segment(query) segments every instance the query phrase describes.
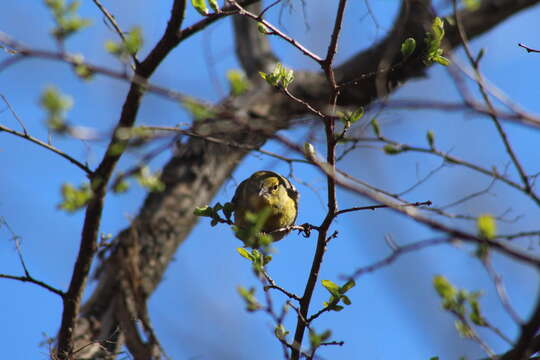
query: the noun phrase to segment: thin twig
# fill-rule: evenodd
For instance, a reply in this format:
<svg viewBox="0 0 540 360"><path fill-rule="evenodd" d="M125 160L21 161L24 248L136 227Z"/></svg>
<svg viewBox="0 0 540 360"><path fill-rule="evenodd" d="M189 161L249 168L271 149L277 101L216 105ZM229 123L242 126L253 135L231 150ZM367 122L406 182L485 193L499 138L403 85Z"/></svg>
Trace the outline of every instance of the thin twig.
<svg viewBox="0 0 540 360"><path fill-rule="evenodd" d="M6 105L14 117L21 127L25 135L28 135L28 132L22 121L9 102L6 97L2 94L0 94L0 96L3 100Z"/></svg>
<svg viewBox="0 0 540 360"><path fill-rule="evenodd" d="M346 213L350 212L366 210L374 210L382 208L388 208L388 206L386 205L369 205L371 206L355 207L341 210L336 213L336 216ZM431 206L432 202L428 200L429 201L411 203L407 203L400 205L403 206L412 206L416 207L427 206Z"/></svg>
<svg viewBox="0 0 540 360"><path fill-rule="evenodd" d="M534 231L525 231L512 234L503 234L495 236L496 239L512 240L518 238L535 236L540 237L540 230L536 230Z"/></svg>
<svg viewBox="0 0 540 360"><path fill-rule="evenodd" d="M267 272L263 270L263 274L265 278L269 285L264 286L265 291L268 289L275 289L281 292L289 298L292 299L299 301L301 300L300 297L288 291L277 285Z"/></svg>
<svg viewBox="0 0 540 360"><path fill-rule="evenodd" d="M64 296L62 320L57 339L57 347L56 356L61 360L66 360L71 357L74 347L74 334L76 330L76 320L79 315L83 291L89 276L91 263L97 251L97 240L107 186L115 167L126 149L128 141L114 136L111 140L98 167L91 177L92 190L94 195L89 202L86 209L79 248L68 290ZM142 84L149 78L167 56L181 41L178 37L178 30L181 26L184 18L186 0L174 0L166 28L160 39L144 60L137 67L135 73L143 79ZM132 128L136 120L136 116L145 87L137 82L132 82L124 103L120 117L115 127L114 135L119 129Z"/></svg>
<svg viewBox="0 0 540 360"><path fill-rule="evenodd" d="M484 326L491 330L493 332L498 336L504 341L511 346L515 345L514 344L510 338L506 335L498 328L493 325L488 321L484 317L483 322L484 320Z"/></svg>
<svg viewBox="0 0 540 360"><path fill-rule="evenodd" d="M335 233L327 238L328 231L335 217L338 210L338 206L336 194L336 184L334 176L335 171L336 157L335 120L332 116L322 116L316 113L324 122L326 141L326 161L330 174L327 174L327 191L328 209L325 218L320 226L319 225L317 244L310 271L308 278L300 304L299 314L294 335L294 349L291 355L291 360L298 360L300 356L302 343L306 327L306 323L302 320L307 318L312 297L319 273L328 241L338 233ZM335 54L346 2L346 0L340 0L337 12L333 31L326 58L323 62L319 62L325 73L332 89L332 93L329 103L335 107L339 93L332 68L333 59ZM299 102L309 109L313 109L310 105L300 100ZM313 356L317 348L313 348Z"/></svg>
<svg viewBox="0 0 540 360"><path fill-rule="evenodd" d="M442 210L450 208L468 201L476 197L489 193L490 190L495 183L497 179L493 178L487 188L484 189L476 192L474 192L462 198L445 205L438 207Z"/></svg>
<svg viewBox="0 0 540 360"><path fill-rule="evenodd" d="M0 274L0 278L10 279L19 281L32 283L41 287L61 297L65 297L65 293L63 291L51 286L44 282L36 279L29 275L19 276L10 275L6 274Z"/></svg>
<svg viewBox="0 0 540 360"><path fill-rule="evenodd" d="M522 43L518 43L518 46L523 48L529 53L533 52L534 53L540 53L540 50L534 49L527 46Z"/></svg>
<svg viewBox="0 0 540 360"><path fill-rule="evenodd" d="M242 16L246 16L263 25L269 30L265 33L268 35L275 35L289 43L300 51L305 55L312 59L318 63L321 63L323 60L317 55L298 42L298 41L282 32L275 26L266 20L261 17L263 13L258 16L250 12L243 7L234 0L227 0L227 2L238 9L238 15Z"/></svg>
<svg viewBox="0 0 540 360"><path fill-rule="evenodd" d="M406 99L387 100L383 103L385 107L396 109L402 108L416 110L431 109L449 111L464 111L469 110L476 113L484 115L488 115L492 112L484 105L472 99L466 98L461 102L453 102L430 100ZM530 114L520 110L521 109L511 109L511 112L506 112L502 110L496 110L496 115L498 118L507 120L517 124L528 126L537 130L540 126L540 118L536 115ZM461 91L459 93L463 95Z"/></svg>
<svg viewBox="0 0 540 360"><path fill-rule="evenodd" d="M0 124L0 132L6 132L24 139L29 141L55 153L60 156L69 161L78 167L82 170L89 176L93 175L93 171L86 165L77 160L71 156L67 154L55 147L40 140L29 135L26 131L23 133L17 131L4 126Z"/></svg>
<svg viewBox="0 0 540 360"><path fill-rule="evenodd" d="M527 176L511 145L507 135L495 114L497 114L485 88L482 75L479 69L479 59L475 59L472 54L461 20L459 12L457 12L457 4L456 0L452 1L457 28L467 57L474 70L477 84L483 99L490 112L489 116L492 120L503 143L507 152L520 176L524 186L526 193L532 195L533 193L532 189Z"/></svg>
<svg viewBox="0 0 540 360"><path fill-rule="evenodd" d="M520 335L516 343L515 347L503 355L499 360L528 359L532 355L540 350L540 337L537 335L540 328L540 295L533 310L532 314L527 322L521 325Z"/></svg>
<svg viewBox="0 0 540 360"><path fill-rule="evenodd" d="M434 175L440 171L440 170L446 166L446 165L443 161L440 165L430 171L422 178L417 181L406 189L401 192L400 192L395 195L400 197L407 194L415 189L419 186L423 184L428 180Z"/></svg>
<svg viewBox="0 0 540 360"><path fill-rule="evenodd" d="M126 39L115 18L100 2L99 0L92 0L94 3L103 14L109 22L110 24L123 42L125 43ZM131 68L135 71L136 64L140 63L139 62L137 58L135 53L132 53L131 55L133 62L133 64L131 64Z"/></svg>
<svg viewBox="0 0 540 360"><path fill-rule="evenodd" d="M337 86L332 68L334 58L337 51L338 39L341 32L341 28L346 5L346 0L340 0L338 7L333 29L325 58L320 64L322 68L326 75L328 81L333 90L337 90Z"/></svg>
<svg viewBox="0 0 540 360"><path fill-rule="evenodd" d="M468 321L463 314L458 313L455 311L451 311L462 324L468 331L466 336L477 343L484 351L489 357L489 358L494 360L497 358L495 352L491 348L478 334L474 328L470 325Z"/></svg>
<svg viewBox="0 0 540 360"><path fill-rule="evenodd" d="M310 159L319 169L323 173L333 178L337 185L347 190L370 199L381 204L387 205L392 210L408 217L437 231L445 233L450 237L477 244L487 244L489 247L499 251L513 258L524 262L533 266L537 269L540 269L540 259L527 253L510 246L505 243L494 240L487 240L436 221L423 215L415 207L404 207L398 202L393 201L382 194L364 187L361 187L344 180L341 170L334 170L314 154ZM278 134L272 136L296 152L303 153L303 149L299 145Z"/></svg>
<svg viewBox="0 0 540 360"><path fill-rule="evenodd" d="M489 256L482 259L482 263L488 274L493 282L500 301L503 307L516 324L523 325L523 321L511 305L507 295L505 287L501 277L496 271Z"/></svg>
<svg viewBox="0 0 540 360"><path fill-rule="evenodd" d="M84 66L93 74L101 74L111 78L137 84L143 86L146 91L177 101L182 102L193 99L193 97L156 85L149 83L146 78L142 77L138 73L132 74L125 71L118 71L84 61L81 61L80 57L65 52L34 49L14 40L6 34L0 31L0 42L13 49L17 55L8 58L0 63L0 72L4 70L8 67L26 58L39 58L62 62L72 66ZM203 101L197 100L197 102L204 103Z"/></svg>
<svg viewBox="0 0 540 360"><path fill-rule="evenodd" d="M139 126L138 128L145 130L173 132L184 135L199 138L211 142L224 145L247 150L251 151L255 151L275 158L289 163L296 162L309 164L310 162L304 159L298 158L291 158L280 155L260 148L239 143L233 141L229 141L214 137L200 134L191 130L181 129L177 127L159 126Z"/></svg>
<svg viewBox="0 0 540 360"><path fill-rule="evenodd" d="M30 273L27 266L23 256L22 251L20 247L20 237L12 229L4 218L0 216L0 226L4 226L11 234L11 238L15 245L15 249L24 272L25 276L17 276L5 274L0 274L0 278L10 279L19 281L32 283L41 287L49 291L58 295L63 298L65 294L63 291L56 288L42 281L35 279Z"/></svg>
<svg viewBox="0 0 540 360"><path fill-rule="evenodd" d="M345 276L341 277L348 280L356 279L364 274L371 273L379 269L387 266L395 262L398 258L407 253L412 252L418 251L418 250L437 245L451 243L455 239L447 237L442 238L437 238L425 240L420 241L404 245L400 245L393 249L390 255L370 265L356 269L351 275Z"/></svg>
<svg viewBox="0 0 540 360"><path fill-rule="evenodd" d="M447 161L448 163L460 165L468 168L501 181L525 194L537 204L540 205L540 197L533 192L529 192L525 186L518 183L501 174L495 169L489 170L481 166L456 157L437 149L436 147L427 148L400 143L389 139L381 135L376 138L363 138L362 141L368 141L381 142L392 145L401 153L412 151L413 152L428 153L439 157ZM354 141L354 138L347 138L347 140Z"/></svg>

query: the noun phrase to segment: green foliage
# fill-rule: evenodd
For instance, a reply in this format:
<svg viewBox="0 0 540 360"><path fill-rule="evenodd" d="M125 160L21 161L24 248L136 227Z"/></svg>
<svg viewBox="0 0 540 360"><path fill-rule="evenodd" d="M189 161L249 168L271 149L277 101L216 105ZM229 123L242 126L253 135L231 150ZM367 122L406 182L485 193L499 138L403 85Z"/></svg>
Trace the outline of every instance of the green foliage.
<svg viewBox="0 0 540 360"><path fill-rule="evenodd" d="M271 214L271 209L268 206L257 213L246 212L245 219L248 225L241 228L234 226L233 229L237 238L241 239L247 247L258 248L267 248L273 241L272 235L261 232L263 227Z"/></svg>
<svg viewBox="0 0 540 360"><path fill-rule="evenodd" d="M93 76L94 72L87 66L84 64L79 64L75 66L74 65L74 70L77 76L84 80L90 80Z"/></svg>
<svg viewBox="0 0 540 360"><path fill-rule="evenodd" d="M64 183L61 188L62 202L57 206L61 209L67 212L72 213L86 206L91 199L93 195L90 185L91 184L85 183L76 188L72 185L68 183Z"/></svg>
<svg viewBox="0 0 540 360"><path fill-rule="evenodd" d="M442 19L438 17L436 17L433 22L430 32L426 33L425 41L427 48L426 55L424 61L427 65L436 62L445 66L449 65L449 60L442 55L444 51L441 47L441 44L445 34L444 29L444 23Z"/></svg>
<svg viewBox="0 0 540 360"><path fill-rule="evenodd" d="M403 42L400 49L402 55L405 59L412 55L416 48L416 42L414 38L408 38L403 41Z"/></svg>
<svg viewBox="0 0 540 360"><path fill-rule="evenodd" d="M62 41L90 24L90 20L79 17L76 13L80 5L79 1L72 1L67 5L64 0L45 0L45 4L52 12L56 25L52 32L53 35L57 40Z"/></svg>
<svg viewBox="0 0 540 360"><path fill-rule="evenodd" d="M82 54L78 54L73 56L74 63L73 68L76 75L80 78L84 80L91 80L95 72L84 63L84 57Z"/></svg>
<svg viewBox="0 0 540 360"><path fill-rule="evenodd" d="M115 135L117 139L126 141L130 140L139 139L137 140L145 139L151 139L153 134L152 130L140 127L121 127L116 131Z"/></svg>
<svg viewBox="0 0 540 360"><path fill-rule="evenodd" d="M458 320L456 322L456 328L461 336L470 337L472 330L467 323L463 321L468 317L475 325L482 326L487 326L487 322L481 313L480 305L478 300L481 295L479 291L469 292L463 289L457 289L444 277L440 275L434 276L433 283L434 287L442 301L442 307L446 310L458 316Z"/></svg>
<svg viewBox="0 0 540 360"><path fill-rule="evenodd" d="M324 306L330 310L335 311L341 311L344 307L337 304L341 301L346 305L350 305L352 303L348 297L344 294L350 289L355 286L355 282L352 280L348 281L341 287L329 280L322 280L321 283L331 294L330 299L326 302L324 302Z"/></svg>
<svg viewBox="0 0 540 360"><path fill-rule="evenodd" d="M374 117L371 121L371 123L372 129L375 135L379 138L381 137L381 131L380 126L378 122Z"/></svg>
<svg viewBox="0 0 540 360"><path fill-rule="evenodd" d="M192 117L194 121L198 121L206 119L215 117L215 111L211 107L200 102L191 97L187 97L181 101L181 105L189 112Z"/></svg>
<svg viewBox="0 0 540 360"><path fill-rule="evenodd" d="M232 96L239 96L245 93L249 88L249 82L243 72L238 70L230 70L227 72L227 76L231 90Z"/></svg>
<svg viewBox="0 0 540 360"><path fill-rule="evenodd" d="M475 11L480 7L481 3L481 1L479 0L462 0L462 2L465 8L469 11Z"/></svg>
<svg viewBox="0 0 540 360"><path fill-rule="evenodd" d="M112 189L113 192L116 193L123 193L128 191L129 189L129 183L124 179L122 179L122 180L115 183Z"/></svg>
<svg viewBox="0 0 540 360"><path fill-rule="evenodd" d="M493 216L489 214L483 214L477 218L477 230L478 236L484 239L491 240L496 236L496 222Z"/></svg>
<svg viewBox="0 0 540 360"><path fill-rule="evenodd" d="M432 130L428 130L426 134L426 138L428 142L430 148L433 149L434 149L435 134L434 133Z"/></svg>
<svg viewBox="0 0 540 360"><path fill-rule="evenodd" d="M294 80L294 75L293 70L288 69L284 67L281 63L277 63L272 73L268 74L263 72L259 72L260 76L270 85L276 87L281 87L286 89Z"/></svg>
<svg viewBox="0 0 540 360"><path fill-rule="evenodd" d="M387 144L383 147L383 151L388 155L395 155L400 153L404 151L403 147L392 144Z"/></svg>
<svg viewBox="0 0 540 360"><path fill-rule="evenodd" d="M126 148L127 144L128 143L116 141L115 143L111 144L110 148L108 152L108 155L113 156L119 155L123 153Z"/></svg>
<svg viewBox="0 0 540 360"><path fill-rule="evenodd" d="M487 243L483 243L478 245L475 251L475 256L482 260L486 259L489 253L489 247Z"/></svg>
<svg viewBox="0 0 540 360"><path fill-rule="evenodd" d="M311 347L313 350L317 348L323 343L327 341L331 336L331 331L327 330L321 333L320 334L315 331L311 329L310 328L309 335L310 343Z"/></svg>
<svg viewBox="0 0 540 360"><path fill-rule="evenodd" d="M476 64L477 65L481 60L485 54L485 49L483 48L481 48L476 57L474 60L474 64Z"/></svg>
<svg viewBox="0 0 540 360"><path fill-rule="evenodd" d="M315 157L315 149L313 145L311 143L305 142L304 145L303 149L304 151L304 156L305 156L307 160L313 161L313 160Z"/></svg>
<svg viewBox="0 0 540 360"><path fill-rule="evenodd" d="M243 257L251 261L255 260L254 259L254 255L249 252L249 251L244 248L237 248L237 252Z"/></svg>
<svg viewBox="0 0 540 360"><path fill-rule="evenodd" d="M195 208L194 212L194 215L199 216L208 217L212 217L212 208L207 205L206 206L200 207Z"/></svg>
<svg viewBox="0 0 540 360"><path fill-rule="evenodd" d="M68 127L66 124L65 114L73 105L73 101L70 96L61 94L54 86L48 86L43 92L40 98L40 105L44 108L47 113L47 120L46 120L48 128L55 132L62 133L66 131Z"/></svg>
<svg viewBox="0 0 540 360"><path fill-rule="evenodd" d="M115 42L110 40L105 42L105 48L108 52L117 57L124 60L131 56L136 54L141 48L143 44L143 40L142 31L140 27L133 27L125 36L125 40L121 42Z"/></svg>
<svg viewBox="0 0 540 360"><path fill-rule="evenodd" d="M209 13L207 6L206 0L191 0L191 4L202 16L206 16L210 14ZM218 6L217 0L208 0L208 5L209 3L210 7L214 12L219 13L220 11L219 4Z"/></svg>
<svg viewBox="0 0 540 360"><path fill-rule="evenodd" d="M283 324L279 324L278 326L277 324L274 330L274 333L277 338L281 340L285 340L286 337L289 333L289 331L287 331Z"/></svg>
<svg viewBox="0 0 540 360"><path fill-rule="evenodd" d="M266 265L272 260L272 256L263 254L258 249L252 249L250 252L244 248L237 248L237 252L243 257L251 261L254 272L258 275L262 274Z"/></svg>
<svg viewBox="0 0 540 360"><path fill-rule="evenodd" d="M446 278L440 275L438 275L434 277L433 282L434 287L437 292L442 299L449 299L454 298L457 291L456 290L448 281ZM446 310L446 306L443 305Z"/></svg>
<svg viewBox="0 0 540 360"><path fill-rule="evenodd" d="M471 311L469 315L470 320L475 324L479 326L487 326L487 323L484 317L482 316L480 306L478 300L480 293L476 292L469 295L469 299L470 309Z"/></svg>
<svg viewBox="0 0 540 360"><path fill-rule="evenodd" d="M496 222L492 215L488 214L483 214L477 218L477 233L479 237L485 240L492 240L496 235ZM489 250L488 242L484 242L479 244L476 250L475 254L479 259L484 260L488 256Z"/></svg>
<svg viewBox="0 0 540 360"><path fill-rule="evenodd" d="M228 202L223 205L219 202L212 207L207 205L202 207L197 207L194 211L195 216L208 217L212 219L211 226L215 226L218 223L231 223L231 215L234 210L234 206L232 203ZM226 219L221 218L219 214L220 211L222 211Z"/></svg>
<svg viewBox="0 0 540 360"><path fill-rule="evenodd" d="M364 113L364 109L365 108L361 107L356 110L351 112L350 111L346 111L344 112L338 111L337 114L342 122L343 122L346 128L350 127L353 124L363 117Z"/></svg>
<svg viewBox="0 0 540 360"><path fill-rule="evenodd" d="M136 179L141 186L151 192L160 192L165 190L165 185L160 179L160 172L152 173L147 166L143 166L135 176Z"/></svg>
<svg viewBox="0 0 540 360"><path fill-rule="evenodd" d="M126 35L125 40L125 48L128 54L135 54L139 51L143 44L143 42L142 31L140 27L135 27Z"/></svg>
<svg viewBox="0 0 540 360"><path fill-rule="evenodd" d="M271 34L271 32L268 27L263 24L264 23L259 22L257 25L257 28L260 33L266 35Z"/></svg>
<svg viewBox="0 0 540 360"><path fill-rule="evenodd" d="M209 12L205 0L191 0L191 3L194 8L203 16L207 16Z"/></svg>
<svg viewBox="0 0 540 360"><path fill-rule="evenodd" d="M456 320L455 323L455 327L459 335L465 338L472 338L473 336L473 331L470 326L466 323L460 320Z"/></svg>
<svg viewBox="0 0 540 360"><path fill-rule="evenodd" d="M236 288L238 292L244 301L246 306L246 310L250 312L256 311L262 307L254 296L255 290L252 286L249 290L241 286L240 286Z"/></svg>
<svg viewBox="0 0 540 360"><path fill-rule="evenodd" d="M219 4L218 5L217 0L208 0L210 6L212 10L216 11L214 12L218 12L220 11Z"/></svg>

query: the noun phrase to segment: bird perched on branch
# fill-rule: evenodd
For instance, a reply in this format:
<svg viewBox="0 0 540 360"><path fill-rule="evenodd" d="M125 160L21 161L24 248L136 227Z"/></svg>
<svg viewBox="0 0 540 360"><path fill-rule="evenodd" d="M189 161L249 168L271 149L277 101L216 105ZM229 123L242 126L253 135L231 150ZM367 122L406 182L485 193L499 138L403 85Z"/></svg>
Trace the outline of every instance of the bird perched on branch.
<svg viewBox="0 0 540 360"><path fill-rule="evenodd" d="M242 230L256 228L256 231L265 234L270 234L273 241L277 241L283 238L290 230L276 231L277 230L286 228L294 224L298 214L298 204L299 194L295 188L288 179L272 171L257 171L248 178L239 184L231 201L234 207L234 223L240 231L236 231L236 236L245 242L250 235L246 235ZM245 243L248 247L253 245Z"/></svg>

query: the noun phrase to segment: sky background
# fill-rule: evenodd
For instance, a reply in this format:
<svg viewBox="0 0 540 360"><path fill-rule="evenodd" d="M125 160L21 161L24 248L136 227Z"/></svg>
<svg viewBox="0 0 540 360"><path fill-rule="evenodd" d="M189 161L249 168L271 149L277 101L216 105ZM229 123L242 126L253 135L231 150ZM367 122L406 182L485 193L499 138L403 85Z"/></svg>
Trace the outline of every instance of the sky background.
<svg viewBox="0 0 540 360"><path fill-rule="evenodd" d="M325 359L427 359L437 355L444 359L485 357L478 345L457 335L452 316L442 311L431 282L434 275L443 274L457 287L482 291L481 306L488 320L514 339L518 330L498 300L493 284L468 245L434 247L406 255L391 265L357 279L357 286L348 293L353 303L342 312L323 315L313 326L319 331L332 329L332 339L346 342L343 347L324 347L318 354ZM171 359L279 359L283 351L273 335L272 321L265 313L247 313L235 287L255 285L260 300L263 293L247 262L235 252L240 244L226 226L209 227L209 220L203 218L179 249L162 282L149 301L150 316L164 348ZM62 183L81 184L86 178L80 170L54 154L11 135L0 132L0 216L21 240L23 256L33 277L66 290L78 249L83 213L67 214L57 209ZM79 80L68 66L52 61L26 60L0 73L0 93L7 98L32 135L46 140L45 114L39 105L39 96L45 87L53 84L74 98L74 106L67 116L71 123L109 133L117 120L129 84L97 75L90 83ZM490 120L467 112L387 109L377 116L385 136L400 142L425 146L425 132L432 128L439 148L488 168L503 168L510 162ZM481 67L489 80L530 112L539 113L538 55L528 54L517 46L518 41L538 48L540 6L518 14L471 43L474 50L486 49ZM233 49L231 19L224 19L179 45L151 78L152 83L210 101L217 101L228 93L225 71L239 68ZM333 226L340 236L329 244L319 278L340 282L340 277L379 260L391 253L383 238L390 236L398 245L438 236L434 232L386 209L342 215ZM38 344L58 331L62 308L60 298L36 286L0 278L0 341L3 359L46 359L48 349ZM390 157L376 148L362 148L351 153L338 167L389 191L402 192L442 163L437 157L409 154ZM369 16L365 1L349 2L336 61L340 63L353 54L376 43L391 26L399 4L396 0L369 1L374 17ZM301 2L294 0L291 7L276 8L268 18L317 54L324 54L329 38L337 1L308 1L303 12ZM539 209L520 193L497 182L487 194L448 210L475 216L487 212L499 215L510 209L505 218L520 220L499 224L500 234L538 229ZM54 21L41 1L4 0L0 14L0 30L31 47L53 50L56 46L49 35ZM431 200L436 207L448 204L487 187L492 180L456 166L447 166L405 197L411 202ZM284 288L302 294L317 240L292 234L278 244L268 273ZM160 37L168 18L171 1L103 1L124 30L141 25L145 43L139 57L143 57ZM92 1L83 1L79 14L92 20L92 25L66 41L68 52L82 53L89 62L117 69L122 67L103 48L105 40L116 39ZM495 254L494 265L503 276L512 305L522 317L527 317L538 292L538 274L529 268ZM293 181L301 193L299 223L320 224L325 214L325 179L310 166L295 164ZM433 65L425 79L411 81L393 94L391 99L459 101L459 95L445 68ZM114 235L127 226L141 205L146 193L135 184L126 195L107 195L100 232ZM143 99L136 124L173 125L190 121L189 115L174 102L148 93ZM505 122L504 126L525 169L532 174L540 171L537 130ZM268 168L288 175L288 165L259 154L250 154L213 201L229 202L238 183L255 171ZM55 135L52 144L94 167L99 162L107 142L85 142ZM0 274L23 275L12 238L7 226L0 226ZM279 39L271 38L271 44L283 63L296 70L318 70L314 63ZM338 190L340 208L372 204L368 200ZM480 328L479 334L499 353L508 346L490 332ZM329 295L319 284L312 301L311 311L317 311ZM0 123L18 130L18 126L4 104L0 104ZM141 154L124 155L117 170L130 168ZM538 253L538 239L523 239L516 243ZM171 157L168 150L149 165L156 171ZM291 139L300 139L307 131L299 127L282 133ZM269 141L263 148L292 156L283 146ZM188 7L185 27L201 19L193 9ZM474 222L442 220L473 232ZM296 320L291 312L284 325L293 333ZM277 293L273 304L280 304L285 300ZM441 16L446 14L447 8L439 6ZM464 62L464 56L459 50L455 55ZM509 176L518 179L510 166ZM368 111L366 118L374 116L376 111ZM91 282L86 297L96 285ZM322 144L314 144L323 153Z"/></svg>

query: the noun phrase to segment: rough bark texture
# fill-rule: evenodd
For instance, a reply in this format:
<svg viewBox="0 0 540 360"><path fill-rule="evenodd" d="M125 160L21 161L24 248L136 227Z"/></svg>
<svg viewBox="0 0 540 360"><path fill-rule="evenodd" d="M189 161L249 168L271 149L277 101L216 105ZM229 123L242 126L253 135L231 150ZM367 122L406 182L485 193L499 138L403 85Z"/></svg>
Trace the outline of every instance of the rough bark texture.
<svg viewBox="0 0 540 360"><path fill-rule="evenodd" d="M98 286L82 309L75 331L77 339L76 349L86 345L86 349L78 354L84 358L101 351L99 345L87 346L91 341L112 340L101 344L113 353L122 342L124 334L118 314L125 303L122 298L121 281L126 275L126 262L121 260L127 256L134 258L139 270L131 285L144 301L156 288L177 248L188 235L197 221L192 211L195 207L210 203L215 194L245 155L246 150L208 142L198 138L190 138L180 144L163 171L162 178L166 185L165 192L149 194L132 226L119 234L108 257L103 263L97 276ZM399 44L407 37L415 37L420 53L424 46L423 38L434 17L430 2L425 0L405 0L394 27L388 36L373 47L354 56L336 69L336 80L343 81L358 79L364 74L378 72L379 76L368 76L357 85L344 90L339 99L340 105L361 106L389 93L410 78L424 76L426 68L420 57L413 57L391 71L384 71L400 61ZM194 125L194 132L255 147L261 146L277 130L287 128L293 119L307 115L305 109L269 87L260 85L241 97L225 99L219 107L219 116ZM539 2L530 0L487 0L475 13L463 12L462 19L470 39L489 30L513 14ZM249 75L255 75L258 66L267 68L274 59L266 40L260 38L252 20L238 17L234 27L243 29L236 34L238 56ZM295 74L295 81L289 91L320 109L325 109L330 94L324 75L320 73L299 72ZM455 28L447 27L447 46L452 49L460 44ZM241 124L250 124L248 129Z"/></svg>

